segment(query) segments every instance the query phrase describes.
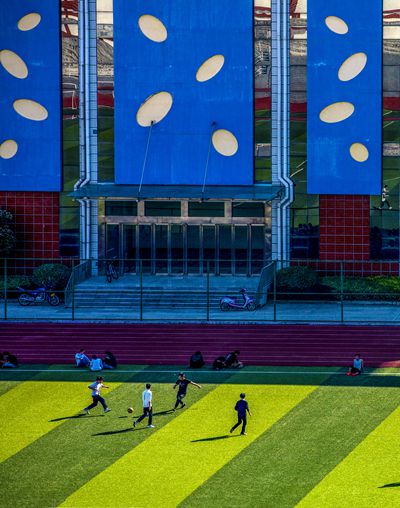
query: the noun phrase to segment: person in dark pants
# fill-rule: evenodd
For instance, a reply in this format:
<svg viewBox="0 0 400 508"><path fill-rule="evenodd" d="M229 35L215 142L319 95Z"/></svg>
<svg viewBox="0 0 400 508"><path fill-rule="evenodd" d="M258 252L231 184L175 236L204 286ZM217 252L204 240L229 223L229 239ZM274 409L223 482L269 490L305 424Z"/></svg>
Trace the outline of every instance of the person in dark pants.
<svg viewBox="0 0 400 508"><path fill-rule="evenodd" d="M183 402L183 398L186 396L187 390L188 385L191 384L195 386L200 389L201 389L201 385L198 384L192 381L188 380L183 372L180 372L179 375L178 379L174 385L173 386L174 390L178 385L178 390L176 402L173 411L176 411L180 403L181 408L185 407L186 404Z"/></svg>
<svg viewBox="0 0 400 508"><path fill-rule="evenodd" d="M361 360L360 354L356 354L353 360L352 366L349 369L347 373L348 376L356 376L362 373L364 368L364 363L362 358Z"/></svg>
<svg viewBox="0 0 400 508"><path fill-rule="evenodd" d="M379 207L379 209L384 209L382 208L386 205L390 211L392 208L391 204L390 206L389 197L389 189L387 185L384 185L381 195L381 203Z"/></svg>
<svg viewBox="0 0 400 508"><path fill-rule="evenodd" d="M230 433L232 433L236 428L242 424L241 435L246 435L245 428L246 430L247 418L247 413L248 413L250 417L251 415L247 401L245 399L245 394L241 392L240 396L240 400L236 403L235 408L238 414L238 422L231 428Z"/></svg>
<svg viewBox="0 0 400 508"><path fill-rule="evenodd" d="M107 350L106 352L105 350L105 355L106 355L103 361L103 368L106 369L113 369L117 368L117 362L116 358L113 354L112 352Z"/></svg>
<svg viewBox="0 0 400 508"><path fill-rule="evenodd" d="M200 351L196 351L190 358L190 368L200 368L204 366L205 364L203 356L201 352Z"/></svg>
<svg viewBox="0 0 400 508"><path fill-rule="evenodd" d="M102 376L98 376L95 382L87 387L92 390L92 394L93 402L83 410L86 414L90 414L89 411L98 405L99 401L103 408L105 413L112 411L108 407L103 397L101 397L100 392L102 388L110 388L104 384L104 380Z"/></svg>
<svg viewBox="0 0 400 508"><path fill-rule="evenodd" d="M147 383L145 389L142 394L143 409L143 413L138 419L133 421L133 425L134 427L145 418L148 417L148 423L147 428L154 428L154 425L152 425L152 416L153 412L152 397L151 384Z"/></svg>
<svg viewBox="0 0 400 508"><path fill-rule="evenodd" d="M7 351L8 352L4 352L4 358L5 360L3 364L2 363L2 368L18 368L19 364L18 360L16 356L12 354Z"/></svg>

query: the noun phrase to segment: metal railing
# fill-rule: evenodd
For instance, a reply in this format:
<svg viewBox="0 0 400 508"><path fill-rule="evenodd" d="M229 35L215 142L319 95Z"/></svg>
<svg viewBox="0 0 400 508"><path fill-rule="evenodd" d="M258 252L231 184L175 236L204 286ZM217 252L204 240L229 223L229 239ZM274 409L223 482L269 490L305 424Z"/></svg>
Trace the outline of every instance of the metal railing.
<svg viewBox="0 0 400 508"><path fill-rule="evenodd" d="M22 320L137 321L252 322L264 323L281 321L290 322L386 322L395 323L400 321L400 292L399 263L386 261L348 262L309 260L271 261L261 269L259 274L250 276L244 267L229 260L208 260L201 263L196 259L110 260L30 260L2 259L0 263L2 274L0 278L0 295L3 299L0 309L0 320ZM20 292L17 287L32 280L32 275L41 264L50 262L67 265L72 271L65 288L54 289L61 300L60 305L53 307L42 301L24 307L17 302ZM256 308L246 307L239 291L243 287L247 288L248 295L255 300ZM108 261L113 263L118 280L106 281L105 271ZM226 296L236 298L237 302L226 310L221 304L221 299ZM232 267L240 269L232 273ZM159 270L155 275L152 268Z"/></svg>

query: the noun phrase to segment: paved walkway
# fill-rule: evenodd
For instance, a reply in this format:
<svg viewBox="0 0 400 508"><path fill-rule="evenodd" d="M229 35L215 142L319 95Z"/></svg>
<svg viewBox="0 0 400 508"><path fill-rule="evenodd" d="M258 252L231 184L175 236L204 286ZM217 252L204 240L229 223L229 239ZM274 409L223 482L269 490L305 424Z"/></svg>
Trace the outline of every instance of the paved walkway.
<svg viewBox="0 0 400 508"><path fill-rule="evenodd" d="M253 312L245 311L234 311L224 312L220 310L214 303L209 310L209 321L216 322L269 322L273 321L282 322L341 322L341 307L340 302L278 302L276 307L271 303ZM140 309L138 305L118 309L118 307L107 308L104 301L99 298L98 307L79 308L75 309L67 308L62 304L56 308L45 304L23 307L14 301L8 301L6 313L7 319L18 320L68 321L72 319L94 321L112 321L117 320L136 321L140 320ZM400 303L344 302L343 307L343 322L400 324ZM205 302L193 308L193 303L187 298L186 303L182 301L179 307L175 306L152 309L150 303L143 308L142 320L182 322L186 321L197 322L207 322L207 310ZM0 301L0 319L5 319L5 308L4 301Z"/></svg>

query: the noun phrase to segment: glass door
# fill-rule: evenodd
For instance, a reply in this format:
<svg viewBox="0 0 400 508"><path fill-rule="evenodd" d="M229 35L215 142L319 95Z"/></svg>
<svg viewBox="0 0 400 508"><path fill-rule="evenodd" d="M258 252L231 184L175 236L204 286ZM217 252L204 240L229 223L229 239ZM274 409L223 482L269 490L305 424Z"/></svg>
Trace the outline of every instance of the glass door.
<svg viewBox="0 0 400 508"><path fill-rule="evenodd" d="M151 225L139 225L139 258L142 263L142 269L144 273L150 273L152 268L152 242Z"/></svg>
<svg viewBox="0 0 400 508"><path fill-rule="evenodd" d="M183 238L183 225L170 225L170 265L169 272L175 274L183 274L184 243Z"/></svg>
<svg viewBox="0 0 400 508"><path fill-rule="evenodd" d="M119 258L120 254L120 229L119 224L106 224L106 246L105 259L115 259Z"/></svg>
<svg viewBox="0 0 400 508"><path fill-rule="evenodd" d="M155 274L168 273L168 225L155 225L154 249L155 255Z"/></svg>
<svg viewBox="0 0 400 508"><path fill-rule="evenodd" d="M260 225L260 226L253 225L251 228L251 273L256 274L260 273L264 265L265 251L265 227Z"/></svg>
<svg viewBox="0 0 400 508"><path fill-rule="evenodd" d="M188 273L199 273L200 271L200 226L194 225L187 225L187 269Z"/></svg>
<svg viewBox="0 0 400 508"><path fill-rule="evenodd" d="M234 226L234 242L235 264L235 274L246 275L248 274L248 256L249 252L248 245L248 228L247 224L242 226Z"/></svg>
<svg viewBox="0 0 400 508"><path fill-rule="evenodd" d="M216 265L215 261L216 257L216 226L203 226L203 239L202 243L203 247L203 273L207 273L207 269L209 266L210 273L215 273Z"/></svg>
<svg viewBox="0 0 400 508"><path fill-rule="evenodd" d="M229 225L221 225L218 227L219 231L219 247L218 252L219 256L219 274L232 274L232 227Z"/></svg>
<svg viewBox="0 0 400 508"><path fill-rule="evenodd" d="M137 264L137 238L136 240L137 227L136 225L124 224L123 227L123 257L122 255L123 271L126 272L131 272L135 273L138 269Z"/></svg>

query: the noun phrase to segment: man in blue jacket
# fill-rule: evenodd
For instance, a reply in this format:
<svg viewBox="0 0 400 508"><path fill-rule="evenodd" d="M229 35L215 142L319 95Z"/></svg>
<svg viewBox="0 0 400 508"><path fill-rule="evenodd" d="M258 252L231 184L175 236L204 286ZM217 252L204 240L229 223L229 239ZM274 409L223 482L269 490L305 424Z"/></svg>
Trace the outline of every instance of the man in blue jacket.
<svg viewBox="0 0 400 508"><path fill-rule="evenodd" d="M231 428L230 433L232 433L238 426L242 425L241 435L246 435L245 431L247 422L247 412L251 416L249 408L248 403L245 399L245 394L241 392L240 396L240 400L236 404L234 409L237 411L238 417L238 422Z"/></svg>

